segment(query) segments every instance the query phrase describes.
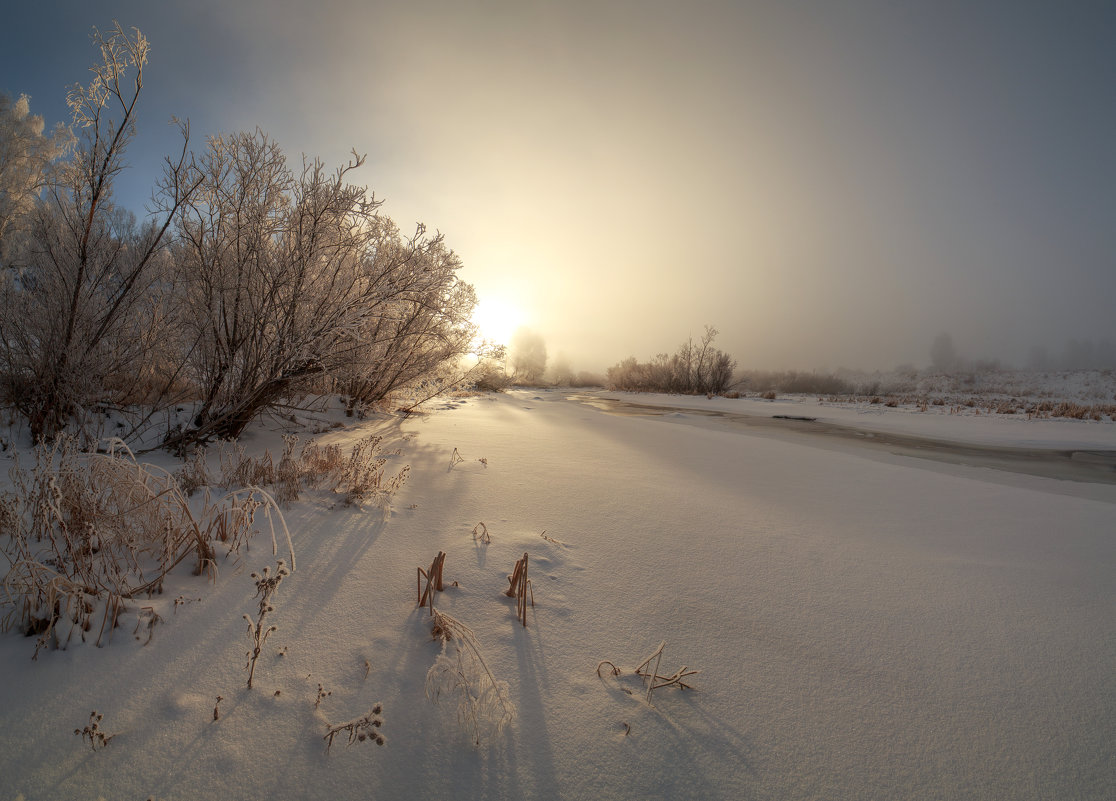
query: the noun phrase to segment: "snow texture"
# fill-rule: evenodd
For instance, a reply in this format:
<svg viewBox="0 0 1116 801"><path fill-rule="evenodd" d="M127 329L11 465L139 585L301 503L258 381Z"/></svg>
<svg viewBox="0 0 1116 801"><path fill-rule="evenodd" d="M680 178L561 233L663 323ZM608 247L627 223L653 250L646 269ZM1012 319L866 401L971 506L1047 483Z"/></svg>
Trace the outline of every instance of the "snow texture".
<svg viewBox="0 0 1116 801"><path fill-rule="evenodd" d="M161 616L149 644L132 637L135 610L105 649L83 644L31 658L34 641L11 633L0 641L0 799L296 799L391 798L466 799L969 799L1108 799L1116 795L1116 484L1055 479L893 453L845 437L832 440L726 424L708 409L833 416L862 427L966 441L1111 449L1116 424L928 417L888 410L868 415L800 400L784 402L659 398L669 414L616 414L551 389L449 401L429 415L384 419L323 436L345 446L374 431L400 452L388 469L411 464L410 478L385 512L349 508L323 493L310 494L286 512L299 565L273 597L275 626L246 690L244 614L254 610L251 572L275 561L265 536L239 561L222 561L214 584L181 570L160 597L138 601ZM505 683L518 715L491 744L476 749L458 723L453 704L432 705L425 697L426 676L440 653L427 610L416 608L415 573L445 550L445 586L435 605L472 629L493 677ZM641 679L630 672L665 639L661 673L694 668L693 689L659 688L648 705ZM329 725L356 719L382 700L384 745L322 741ZM506 576L527 551L535 600L524 628L516 618ZM95 709L111 741L95 751L73 734ZM257 429L246 447L274 446L279 437ZM616 663L622 675L594 671L601 659ZM471 534L481 520L492 536L487 545ZM330 692L316 708L317 684Z"/></svg>

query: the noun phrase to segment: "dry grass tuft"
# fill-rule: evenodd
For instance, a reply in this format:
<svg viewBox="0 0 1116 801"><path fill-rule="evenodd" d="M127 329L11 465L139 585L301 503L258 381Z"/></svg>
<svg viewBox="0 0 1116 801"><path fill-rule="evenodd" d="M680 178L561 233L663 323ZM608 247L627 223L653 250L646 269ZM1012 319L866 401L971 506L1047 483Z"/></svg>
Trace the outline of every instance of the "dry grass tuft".
<svg viewBox="0 0 1116 801"><path fill-rule="evenodd" d="M110 441L103 452L82 452L73 438L60 435L53 444L38 446L33 467L25 469L15 457L11 471L12 489L0 495L0 550L8 561L0 604L0 630L15 628L37 638L34 659L42 648L65 647L75 636L83 641L95 631L98 646L109 639L128 603L141 596L161 593L166 574L187 559L196 558L195 573L216 573L216 542L228 542L231 554L254 534L257 509L263 508L272 527L273 550L277 550L274 527L277 519L291 542L275 503L261 489L232 492L214 503L207 497L200 516L195 516L176 478L161 468L140 464L120 441ZM148 615L149 633L157 620Z"/></svg>
<svg viewBox="0 0 1116 801"><path fill-rule="evenodd" d="M223 443L219 448L220 471L217 480L212 479L207 470L204 451L200 448L176 475L184 493L191 495L201 487L213 484L222 488L248 488L271 487L274 501L286 507L298 500L303 489L324 489L344 496L346 505L361 505L370 500L384 506L406 481L411 467L407 464L395 476L387 477L383 473L388 459L378 454L383 437L370 435L357 442L346 456L338 444L322 445L312 441L298 449L299 438L294 435L284 435L284 449L277 466L269 450L259 457L250 457L239 443Z"/></svg>

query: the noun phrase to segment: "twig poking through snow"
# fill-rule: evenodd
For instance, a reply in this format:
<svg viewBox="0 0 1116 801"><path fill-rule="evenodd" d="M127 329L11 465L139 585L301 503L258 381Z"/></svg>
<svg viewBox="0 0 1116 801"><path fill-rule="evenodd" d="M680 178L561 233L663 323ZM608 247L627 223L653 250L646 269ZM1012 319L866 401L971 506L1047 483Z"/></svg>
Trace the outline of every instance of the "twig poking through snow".
<svg viewBox="0 0 1116 801"><path fill-rule="evenodd" d="M428 604L432 615L434 613L433 598L434 591L443 591L443 581L442 576L446 554L440 550L428 570L424 571L421 567L417 568L417 595L419 608ZM426 587L423 591L422 578L426 578Z"/></svg>
<svg viewBox="0 0 1116 801"><path fill-rule="evenodd" d="M700 671L689 669L684 665L669 676L660 675L658 671L660 666L666 641L662 641L654 651L641 663L632 672L644 679L647 686L645 699L650 705L654 690L668 686L676 686L680 689L692 689L692 685L684 681L687 677L698 674ZM607 664L609 673L614 676L620 676L623 671L614 663L608 660L604 660L598 663L596 670L598 677L602 677L602 670ZM649 670L649 666L654 659L655 667Z"/></svg>
<svg viewBox="0 0 1116 801"><path fill-rule="evenodd" d="M382 712L382 704L378 703L364 716L341 724L333 725L327 724L327 731L323 738L327 744L327 755L331 747L335 736L342 732L348 732L348 746L359 741L371 740L381 747L386 743L386 739L379 729L383 723L381 716Z"/></svg>
<svg viewBox="0 0 1116 801"><path fill-rule="evenodd" d="M251 577L256 583L259 600L257 620L253 621L247 614L243 615L248 624L248 634L253 642L253 650L246 654L248 661L245 667L249 672L247 687L252 689L255 666L267 637L278 628L273 625L265 627L264 621L268 613L275 611L269 600L281 582L289 573L284 561L281 559L277 561L277 570L273 576L269 567L264 566L262 574L252 573Z"/></svg>
<svg viewBox="0 0 1116 801"><path fill-rule="evenodd" d="M90 715L89 721L83 729L75 729L73 734L81 736L90 743L92 750L96 751L98 747L104 748L116 734L106 735L100 727L100 723L103 718L103 714L93 710Z"/></svg>
<svg viewBox="0 0 1116 801"><path fill-rule="evenodd" d="M528 577L528 554L524 553L523 557L516 562L513 572L508 578L510 586L505 593L508 597L515 597L517 602L517 617L521 620L523 627L527 626L527 601L528 589L530 593L530 603L534 608L533 586Z"/></svg>

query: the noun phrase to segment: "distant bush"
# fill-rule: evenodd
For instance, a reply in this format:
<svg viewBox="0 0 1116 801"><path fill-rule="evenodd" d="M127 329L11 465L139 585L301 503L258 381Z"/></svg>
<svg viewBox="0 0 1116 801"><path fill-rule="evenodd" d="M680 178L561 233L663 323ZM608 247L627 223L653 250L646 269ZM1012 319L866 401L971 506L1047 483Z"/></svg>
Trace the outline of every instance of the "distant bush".
<svg viewBox="0 0 1116 801"><path fill-rule="evenodd" d="M632 356L608 369L606 380L608 388L615 390L688 394L721 394L732 384L736 362L729 355L711 346L718 332L713 326L706 326L705 333L698 344L688 339L674 355L659 354L646 363L640 363Z"/></svg>
<svg viewBox="0 0 1116 801"><path fill-rule="evenodd" d="M777 372L773 371L749 371L741 375L741 382L749 391L761 393L773 391L788 394L849 395L856 393L856 388L847 381L831 374L790 371Z"/></svg>

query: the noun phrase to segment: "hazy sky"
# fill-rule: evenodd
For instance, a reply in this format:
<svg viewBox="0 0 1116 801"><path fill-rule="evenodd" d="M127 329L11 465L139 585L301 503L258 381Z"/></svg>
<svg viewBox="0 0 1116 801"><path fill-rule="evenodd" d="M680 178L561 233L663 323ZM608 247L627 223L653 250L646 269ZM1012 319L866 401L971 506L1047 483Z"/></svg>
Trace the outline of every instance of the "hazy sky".
<svg viewBox="0 0 1116 801"><path fill-rule="evenodd" d="M891 367L903 361L926 365L933 336L948 330L962 354L1021 362L1039 341L1058 349L1069 339L1116 339L1116 2L1070 2L853 2L846 0L739 2L546 2L201 0L197 2L33 2L0 12L0 90L32 95L31 108L51 122L66 120L65 93L95 59L88 30L119 22L140 28L152 42L137 139L118 199L139 212L174 136L166 123L171 114L189 118L197 148L208 134L260 127L277 139L293 161L303 152L338 165L352 147L369 157L358 178L386 200L385 211L405 229L420 220L444 232L484 302L511 309L581 370L670 350L710 322L722 331L718 344L749 368Z"/></svg>

